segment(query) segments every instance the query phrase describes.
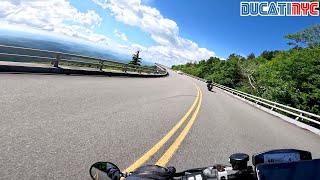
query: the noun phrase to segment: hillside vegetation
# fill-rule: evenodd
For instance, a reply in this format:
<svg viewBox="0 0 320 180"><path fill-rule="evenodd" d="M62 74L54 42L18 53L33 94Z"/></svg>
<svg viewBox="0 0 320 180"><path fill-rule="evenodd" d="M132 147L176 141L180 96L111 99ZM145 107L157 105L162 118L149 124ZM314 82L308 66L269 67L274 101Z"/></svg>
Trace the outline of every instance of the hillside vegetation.
<svg viewBox="0 0 320 180"><path fill-rule="evenodd" d="M213 57L207 60L203 60L193 63L188 63L184 65L176 65L171 68L175 70L181 70L186 73L206 79L212 79L214 82L252 94L273 101L320 115L320 24L308 28L301 32L293 34L289 34L284 37L291 41L287 43L294 47L286 51L264 51L260 56L256 57L253 53L245 57L236 54L232 54L225 60Z"/></svg>

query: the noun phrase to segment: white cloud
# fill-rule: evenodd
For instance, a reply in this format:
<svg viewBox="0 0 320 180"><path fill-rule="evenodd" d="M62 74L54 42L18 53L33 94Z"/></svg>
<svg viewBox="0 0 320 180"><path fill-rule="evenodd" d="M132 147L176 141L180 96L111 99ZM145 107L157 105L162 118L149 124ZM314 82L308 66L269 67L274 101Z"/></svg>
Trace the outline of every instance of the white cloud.
<svg viewBox="0 0 320 180"><path fill-rule="evenodd" d="M127 36L126 37L125 33L120 33L116 28L114 31L115 36L120 38L121 39L126 42L129 42Z"/></svg>
<svg viewBox="0 0 320 180"><path fill-rule="evenodd" d="M147 48L139 44L131 44L131 47L136 49L139 50L146 51L147 49Z"/></svg>
<svg viewBox="0 0 320 180"><path fill-rule="evenodd" d="M104 0L92 0L93 2L99 5L104 9L108 8L107 7L107 0L103 1Z"/></svg>
<svg viewBox="0 0 320 180"><path fill-rule="evenodd" d="M154 58L156 53L159 58L165 58L168 63L173 64L169 62L171 58L174 63L184 63L190 61L200 60L209 58L211 56L215 56L215 53L205 48L200 48L196 43L184 38L180 37L179 32L179 28L175 21L166 18L162 16L160 12L156 9L143 4L140 0L93 0L96 4L101 5L102 8L110 10L116 20L128 25L138 27L145 32L149 34L154 41L159 44L158 46L148 47L148 53L152 53Z"/></svg>
<svg viewBox="0 0 320 180"><path fill-rule="evenodd" d="M204 48L201 48L195 43L190 40L180 37L178 25L172 20L164 18L158 10L154 8L145 5L139 0L91 0L105 9L109 9L114 16L116 20L131 26L139 27L148 34L158 45L147 47L141 45L134 42L129 42L126 34L122 33L117 30L114 32L115 36L120 38L124 41L120 43L109 38L105 35L96 33L95 30L101 26L102 19L95 11L89 10L81 12L70 4L67 0L52 0L48 1L40 0L0 0L0 27L11 26L18 26L23 29L31 28L45 31L51 34L60 34L91 41L94 43L99 43L110 50L120 53L130 55L137 50L142 50L141 55L144 60L149 60L167 65L177 64L204 59L214 55L214 53Z"/></svg>
<svg viewBox="0 0 320 180"><path fill-rule="evenodd" d="M96 12L92 10L88 10L87 12L79 12L76 8L72 7L68 1L64 0L52 0L48 1L38 0L2 0L0 3L0 24L5 25L16 25L35 28L47 31L49 31L75 37L97 42L107 41L107 37L103 35L94 34L93 29L100 26L102 19Z"/></svg>

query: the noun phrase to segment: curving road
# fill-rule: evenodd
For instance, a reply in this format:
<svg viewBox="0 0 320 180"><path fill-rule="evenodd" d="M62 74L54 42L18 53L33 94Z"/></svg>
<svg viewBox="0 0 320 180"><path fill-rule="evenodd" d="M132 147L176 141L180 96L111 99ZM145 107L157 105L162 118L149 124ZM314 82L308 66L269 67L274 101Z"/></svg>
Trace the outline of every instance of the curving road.
<svg viewBox="0 0 320 180"><path fill-rule="evenodd" d="M157 144L185 115L196 99L202 99L201 107L190 130L180 146L167 164L175 166L179 170L195 167L206 166L216 163L226 163L230 154L237 152L244 152L251 155L258 152L278 148L298 148L312 151L314 158L320 158L320 137L303 129L298 128L232 97L217 89L212 92L207 92L205 84L185 76L170 71L170 77L153 79L92 76L41 75L29 74L0 74L0 153L0 179L89 179L89 166L97 161L111 161L119 165L120 169L125 169L134 163L146 152ZM153 155L145 160L149 164L154 164L166 151L178 136L189 120L190 116L178 131ZM202 93L202 98L197 97L197 85Z"/></svg>

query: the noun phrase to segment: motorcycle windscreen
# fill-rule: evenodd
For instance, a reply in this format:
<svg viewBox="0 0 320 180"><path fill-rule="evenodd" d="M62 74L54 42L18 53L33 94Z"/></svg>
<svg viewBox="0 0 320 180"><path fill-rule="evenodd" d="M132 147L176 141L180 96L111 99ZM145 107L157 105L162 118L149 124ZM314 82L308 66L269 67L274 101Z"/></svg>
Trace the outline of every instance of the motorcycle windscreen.
<svg viewBox="0 0 320 180"><path fill-rule="evenodd" d="M298 161L294 162L284 163L279 163L261 164L257 165L256 168L257 175L259 180L289 180L318 179L320 180L320 159L316 159L314 160Z"/></svg>

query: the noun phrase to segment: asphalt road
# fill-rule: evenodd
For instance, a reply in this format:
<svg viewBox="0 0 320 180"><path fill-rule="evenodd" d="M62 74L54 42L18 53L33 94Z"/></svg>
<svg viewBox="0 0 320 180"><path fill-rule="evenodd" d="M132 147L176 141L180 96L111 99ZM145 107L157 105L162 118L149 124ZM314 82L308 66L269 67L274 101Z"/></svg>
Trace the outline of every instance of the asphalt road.
<svg viewBox="0 0 320 180"><path fill-rule="evenodd" d="M278 148L298 148L312 151L314 158L320 158L320 137L307 131L294 126L230 96L217 89L212 92L207 92L205 84L185 76L171 72L169 77L153 79L143 78L131 78L88 76L45 75L25 74L0 74L0 145L0 179L89 179L89 168L95 161L112 161L122 169L126 169L157 143L175 126L186 113L193 103L197 95L197 89L193 83L200 87L203 94L202 104L198 115L191 129L181 145L168 164L174 166L179 170L196 167L211 165L215 163L227 163L228 156L236 152L244 152L251 155L258 152ZM181 131L179 131L146 163L154 164L162 155Z"/></svg>
<svg viewBox="0 0 320 180"><path fill-rule="evenodd" d="M253 154L273 149L288 148L295 148L310 151L314 158L320 158L320 136L291 124L250 105L227 94L217 88L213 88L213 92L209 92L206 88L206 84L200 81L194 80L201 89L203 93L203 99L201 109L196 121L184 142L168 164L175 167L180 170L196 167L202 167L218 163L227 164L229 156L234 153L247 153L250 157L250 162Z"/></svg>

